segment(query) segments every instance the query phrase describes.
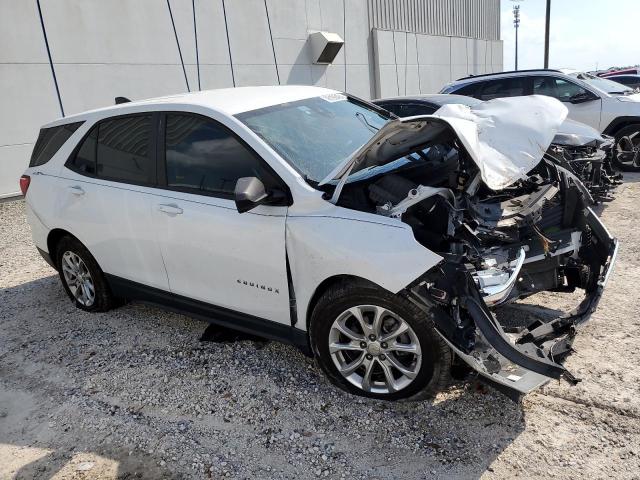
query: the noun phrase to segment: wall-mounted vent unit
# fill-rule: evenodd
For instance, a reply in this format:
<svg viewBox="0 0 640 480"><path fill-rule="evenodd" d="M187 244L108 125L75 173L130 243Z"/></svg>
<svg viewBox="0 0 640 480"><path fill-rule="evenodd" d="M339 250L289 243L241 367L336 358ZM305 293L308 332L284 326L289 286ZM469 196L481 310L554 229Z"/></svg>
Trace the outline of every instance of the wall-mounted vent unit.
<svg viewBox="0 0 640 480"><path fill-rule="evenodd" d="M319 31L310 34L310 39L312 59L315 64L331 64L344 44L343 39L338 34L329 32Z"/></svg>

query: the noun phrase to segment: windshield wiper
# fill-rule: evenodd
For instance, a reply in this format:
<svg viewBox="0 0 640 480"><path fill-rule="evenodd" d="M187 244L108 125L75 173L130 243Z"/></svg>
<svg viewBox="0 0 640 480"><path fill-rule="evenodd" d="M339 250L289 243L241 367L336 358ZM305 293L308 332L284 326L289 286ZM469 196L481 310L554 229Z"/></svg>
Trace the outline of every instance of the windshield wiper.
<svg viewBox="0 0 640 480"><path fill-rule="evenodd" d="M365 115L360 112L356 112L355 115L361 122L367 128L373 133L377 133L379 130L379 128L374 126L370 124Z"/></svg>

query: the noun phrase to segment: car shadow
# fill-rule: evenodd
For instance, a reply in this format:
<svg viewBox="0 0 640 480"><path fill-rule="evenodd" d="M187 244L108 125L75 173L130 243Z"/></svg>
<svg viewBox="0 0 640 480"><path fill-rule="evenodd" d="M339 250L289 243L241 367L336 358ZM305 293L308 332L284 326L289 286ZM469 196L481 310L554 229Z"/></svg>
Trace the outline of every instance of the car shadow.
<svg viewBox="0 0 640 480"><path fill-rule="evenodd" d="M623 181L622 179L623 184L626 183L636 183L640 182L640 172L621 172L623 176Z"/></svg>
<svg viewBox="0 0 640 480"><path fill-rule="evenodd" d="M0 442L19 448L41 448L50 452L17 467L13 478L48 479L69 471L76 475L85 465L77 459L89 454L94 465L86 478L99 477L103 462L114 464L115 471L104 476L120 478L217 478L224 475L220 462L204 463L204 472L191 465L192 457L166 458L174 442L196 450L221 456L229 440L219 432L228 432L253 453L245 458L227 454L231 477L247 475L269 478L274 471L285 478L315 478L315 464L289 465L285 458L293 451L318 448L336 463L330 478L340 478L339 468L349 468L353 475L381 478L410 478L439 477L480 478L526 427L522 405L472 380L455 382L432 400L413 402L385 402L353 396L332 386L313 361L291 346L226 333L215 341L200 341L207 324L183 316L133 302L108 313L90 314L76 309L65 295L56 275L49 276L0 290L0 395L26 394L33 399L33 405L16 400L0 418ZM141 404L135 391L147 392L154 389L161 393L152 405ZM199 373L205 369L222 382L215 388ZM131 384L109 381L125 371L130 373ZM200 404L209 405L201 416L193 409ZM285 445L281 448L269 441L272 436ZM176 427L178 419L190 428ZM254 412L264 413L256 421Z"/></svg>

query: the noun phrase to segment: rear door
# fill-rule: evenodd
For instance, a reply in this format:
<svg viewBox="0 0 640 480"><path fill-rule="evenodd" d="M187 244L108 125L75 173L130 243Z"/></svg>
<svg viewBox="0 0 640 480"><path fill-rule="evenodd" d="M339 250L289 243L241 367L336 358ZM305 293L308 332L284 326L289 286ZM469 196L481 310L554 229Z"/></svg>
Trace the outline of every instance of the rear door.
<svg viewBox="0 0 640 480"><path fill-rule="evenodd" d="M286 189L277 176L250 147L223 125L207 117L181 112L167 112L162 119L164 127L158 145L161 187L153 197L153 217L172 293L209 304L286 324L290 323L289 302L285 246L285 229L287 206L260 206L241 215L236 209L233 194L238 178L255 176L262 180L268 190L275 188Z"/></svg>
<svg viewBox="0 0 640 480"><path fill-rule="evenodd" d="M68 159L57 180L57 225L71 232L88 248L105 273L139 283L167 290L168 284L158 241L154 234L151 213L151 200L156 176L155 137L157 115L147 113L115 117L102 121L91 127Z"/></svg>

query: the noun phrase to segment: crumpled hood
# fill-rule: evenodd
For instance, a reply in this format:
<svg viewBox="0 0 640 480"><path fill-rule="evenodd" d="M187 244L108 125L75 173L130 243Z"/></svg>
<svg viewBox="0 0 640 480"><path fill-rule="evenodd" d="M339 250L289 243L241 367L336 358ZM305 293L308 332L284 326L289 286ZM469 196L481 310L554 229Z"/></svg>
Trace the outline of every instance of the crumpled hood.
<svg viewBox="0 0 640 480"><path fill-rule="evenodd" d="M558 132L551 144L561 146L578 147L593 143L600 144L606 141L599 132L592 127L583 123L572 120L567 118L559 128Z"/></svg>
<svg viewBox="0 0 640 480"><path fill-rule="evenodd" d="M500 190L523 178L540 162L568 113L567 108L559 101L551 97L535 95L531 96L494 99L472 107L459 104L451 104L441 107L434 115L410 117L389 121L364 145L351 156L335 168L319 185L338 179L344 179L349 175L365 168L388 163L431 141L435 141L448 131L453 130L479 168L483 182L493 190Z"/></svg>
<svg viewBox="0 0 640 480"><path fill-rule="evenodd" d="M480 170L482 179L487 186L493 190L502 189L523 178L540 162L568 113L567 109L559 100L546 96L534 95L530 96L494 99L470 108L459 104L450 104L442 107L433 115L447 121L454 129L470 155Z"/></svg>

